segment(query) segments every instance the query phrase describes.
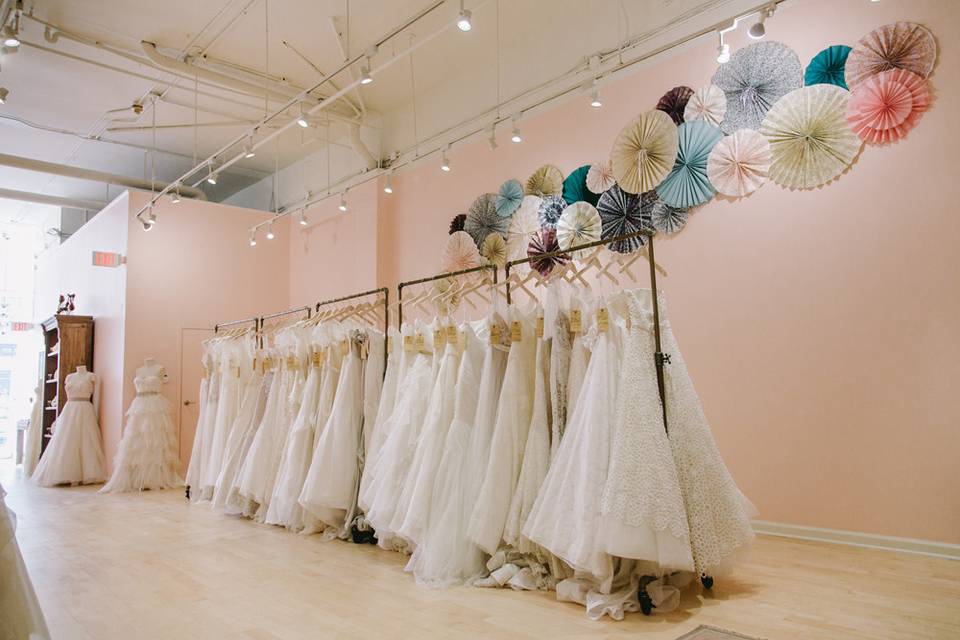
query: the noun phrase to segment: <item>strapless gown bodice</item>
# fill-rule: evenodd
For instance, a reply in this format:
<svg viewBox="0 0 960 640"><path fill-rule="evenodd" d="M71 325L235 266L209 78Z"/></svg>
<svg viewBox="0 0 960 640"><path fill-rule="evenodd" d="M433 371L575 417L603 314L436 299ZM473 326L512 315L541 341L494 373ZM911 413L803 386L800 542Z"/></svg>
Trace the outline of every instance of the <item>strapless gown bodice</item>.
<svg viewBox="0 0 960 640"><path fill-rule="evenodd" d="M67 395L68 400L73 401L90 401L94 388L93 377L89 375L70 374L66 379L64 385Z"/></svg>
<svg viewBox="0 0 960 640"><path fill-rule="evenodd" d="M155 394L160 392L163 384L161 377L154 375L150 375L148 376L137 376L134 380L135 389L139 395L146 394Z"/></svg>

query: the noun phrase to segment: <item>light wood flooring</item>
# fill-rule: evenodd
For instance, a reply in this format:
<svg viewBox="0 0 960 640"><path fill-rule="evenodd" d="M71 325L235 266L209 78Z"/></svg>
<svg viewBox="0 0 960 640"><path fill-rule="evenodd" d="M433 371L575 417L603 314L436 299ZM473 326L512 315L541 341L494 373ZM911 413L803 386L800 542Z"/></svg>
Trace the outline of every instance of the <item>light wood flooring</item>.
<svg viewBox="0 0 960 640"><path fill-rule="evenodd" d="M18 541L55 640L88 640L185 638L263 640L314 638L550 638L563 639L636 637L671 640L703 623L769 639L839 638L960 638L960 562L927 557L762 536L756 542L751 559L731 577L719 578L712 592L688 589L679 611L666 615L630 614L623 622L587 620L581 606L556 601L553 594L462 588L431 590L418 587L403 569L405 558L377 548L296 535L281 529L226 516L203 505L188 505L180 491L98 496L95 487L43 489L19 480L19 472L5 471L0 477L9 494L7 504L19 516Z"/></svg>

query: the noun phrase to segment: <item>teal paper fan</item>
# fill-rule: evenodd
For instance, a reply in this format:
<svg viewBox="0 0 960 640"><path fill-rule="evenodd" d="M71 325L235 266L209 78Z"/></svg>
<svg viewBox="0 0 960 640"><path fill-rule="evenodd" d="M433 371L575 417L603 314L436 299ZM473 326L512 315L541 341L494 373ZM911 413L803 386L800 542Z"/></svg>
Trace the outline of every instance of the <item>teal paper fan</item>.
<svg viewBox="0 0 960 640"><path fill-rule="evenodd" d="M707 175L707 161L712 149L723 136L721 129L704 121L695 121L682 123L678 128L679 143L677 157L673 168L656 190L663 202L670 206L685 209L704 203L713 197L716 192Z"/></svg>
<svg viewBox="0 0 960 640"><path fill-rule="evenodd" d="M845 78L845 67L847 58L852 48L845 45L833 45L819 52L811 61L807 67L804 76L804 85L809 86L817 84L832 84L848 90Z"/></svg>
<svg viewBox="0 0 960 640"><path fill-rule="evenodd" d="M496 211L499 216L503 218L510 218L521 204L524 196L524 189L522 183L514 178L506 181L502 184L496 197Z"/></svg>
<svg viewBox="0 0 960 640"><path fill-rule="evenodd" d="M564 181L562 195L564 200L568 205L580 201L586 202L595 206L598 201L600 196L590 191L586 183L588 173L590 169L590 165L586 165L580 167L567 176Z"/></svg>

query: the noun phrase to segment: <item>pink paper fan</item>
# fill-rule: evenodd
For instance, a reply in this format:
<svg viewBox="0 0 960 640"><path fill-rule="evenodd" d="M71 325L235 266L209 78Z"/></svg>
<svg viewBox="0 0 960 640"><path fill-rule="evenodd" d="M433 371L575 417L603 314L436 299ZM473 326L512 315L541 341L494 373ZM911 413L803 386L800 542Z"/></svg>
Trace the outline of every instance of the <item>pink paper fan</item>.
<svg viewBox="0 0 960 640"><path fill-rule="evenodd" d="M710 183L722 194L734 197L742 197L756 190L767 181L771 160L771 150L769 142L760 132L748 129L740 129L721 139L714 147L709 156L707 164L707 173Z"/></svg>
<svg viewBox="0 0 960 640"><path fill-rule="evenodd" d="M587 188L593 193L598 195L610 189L615 183L615 179L612 168L608 160L600 163L591 164L587 174L586 181Z"/></svg>
<svg viewBox="0 0 960 640"><path fill-rule="evenodd" d="M927 78L933 70L937 55L937 47L933 34L923 25L910 22L898 22L879 27L864 36L850 52L844 66L846 83L850 90L868 78L884 71L896 68L902 68Z"/></svg>
<svg viewBox="0 0 960 640"><path fill-rule="evenodd" d="M445 272L453 272L472 268L478 266L480 262L480 256L479 251L472 237L466 231L458 231L449 235L442 260L441 267Z"/></svg>
<svg viewBox="0 0 960 640"><path fill-rule="evenodd" d="M916 74L898 67L869 77L856 86L851 93L847 109L847 120L854 132L864 141L873 144L883 144L898 140L914 127L929 106L930 96L928 82Z"/></svg>

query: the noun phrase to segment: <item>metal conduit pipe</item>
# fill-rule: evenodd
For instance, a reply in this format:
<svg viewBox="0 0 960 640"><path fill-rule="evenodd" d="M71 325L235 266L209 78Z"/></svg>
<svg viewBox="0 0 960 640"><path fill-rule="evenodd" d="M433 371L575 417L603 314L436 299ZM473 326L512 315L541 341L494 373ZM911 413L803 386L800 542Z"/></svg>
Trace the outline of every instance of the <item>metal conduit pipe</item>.
<svg viewBox="0 0 960 640"><path fill-rule="evenodd" d="M0 188L0 199L6 199L32 203L99 211L105 207L106 203L98 201L65 197L6 189Z"/></svg>
<svg viewBox="0 0 960 640"><path fill-rule="evenodd" d="M108 184L146 191L156 191L159 185L148 180L141 179L72 166L48 162L0 153L0 166L5 166L42 173ZM179 185L179 193L183 196L206 201L206 196L201 189L185 185Z"/></svg>

